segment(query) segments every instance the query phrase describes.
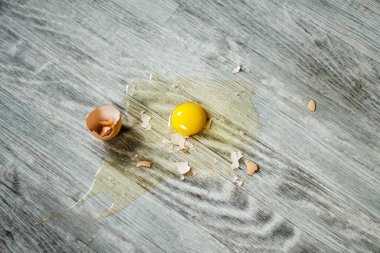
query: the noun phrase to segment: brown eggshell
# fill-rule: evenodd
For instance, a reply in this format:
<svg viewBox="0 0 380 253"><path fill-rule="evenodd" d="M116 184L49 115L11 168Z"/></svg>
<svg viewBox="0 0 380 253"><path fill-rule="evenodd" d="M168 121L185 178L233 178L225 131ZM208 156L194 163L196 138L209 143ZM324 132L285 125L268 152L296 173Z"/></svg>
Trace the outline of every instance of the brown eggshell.
<svg viewBox="0 0 380 253"><path fill-rule="evenodd" d="M122 124L121 116L120 112L116 108L112 106L105 106L100 108L97 108L88 113L86 117L86 124L88 129L92 135L98 139L103 140L109 140L115 137L119 132L121 128L121 122ZM105 124L106 121L109 124Z"/></svg>

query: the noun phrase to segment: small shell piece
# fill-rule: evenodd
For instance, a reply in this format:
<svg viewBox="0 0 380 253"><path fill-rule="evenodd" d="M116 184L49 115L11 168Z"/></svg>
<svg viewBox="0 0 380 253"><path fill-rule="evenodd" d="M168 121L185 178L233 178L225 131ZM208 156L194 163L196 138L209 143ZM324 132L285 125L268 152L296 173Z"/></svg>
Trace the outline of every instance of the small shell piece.
<svg viewBox="0 0 380 253"><path fill-rule="evenodd" d="M205 131L206 129L206 131L210 129L212 123L212 119L211 118L207 120L209 121L207 121L205 126L204 129Z"/></svg>
<svg viewBox="0 0 380 253"><path fill-rule="evenodd" d="M256 163L250 160L244 160L245 163L247 167L247 174L248 176L252 176L258 169L258 167Z"/></svg>
<svg viewBox="0 0 380 253"><path fill-rule="evenodd" d="M175 166L177 167L178 172L182 175L183 175L189 172L191 168L190 167L188 164L188 162L175 162Z"/></svg>
<svg viewBox="0 0 380 253"><path fill-rule="evenodd" d="M148 131L152 129L152 124L150 122L152 118L151 116L147 114L143 111L142 111L140 115L141 123L141 127Z"/></svg>
<svg viewBox="0 0 380 253"><path fill-rule="evenodd" d="M237 151L235 152L231 152L231 156L230 154L231 160L231 167L232 169L236 169L239 168L239 161L242 157L242 153L241 151Z"/></svg>
<svg viewBox="0 0 380 253"><path fill-rule="evenodd" d="M122 121L120 112L116 108L112 106L105 106L100 108L96 108L87 114L86 119L86 124L88 129L92 135L98 139L103 140L109 140L115 137L119 132L121 128Z"/></svg>
<svg viewBox="0 0 380 253"><path fill-rule="evenodd" d="M136 167L142 167L151 168L152 162L148 160L145 160L137 162Z"/></svg>
<svg viewBox="0 0 380 253"><path fill-rule="evenodd" d="M314 100L310 100L308 104L308 108L310 110L308 111L315 112L316 108L316 104Z"/></svg>
<svg viewBox="0 0 380 253"><path fill-rule="evenodd" d="M238 73L238 71L239 73L241 69L241 65L239 65L233 69L232 72L234 74Z"/></svg>
<svg viewBox="0 0 380 253"><path fill-rule="evenodd" d="M174 145L178 146L180 150L187 148L185 146L186 139L188 138L188 136L184 136L178 133L173 133L170 137L170 142Z"/></svg>

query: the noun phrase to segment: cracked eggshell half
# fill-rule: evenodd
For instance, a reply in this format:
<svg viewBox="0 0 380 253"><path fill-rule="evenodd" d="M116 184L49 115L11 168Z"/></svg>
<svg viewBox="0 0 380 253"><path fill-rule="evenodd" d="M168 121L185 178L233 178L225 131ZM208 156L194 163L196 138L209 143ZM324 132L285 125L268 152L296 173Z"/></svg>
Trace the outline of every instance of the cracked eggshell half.
<svg viewBox="0 0 380 253"><path fill-rule="evenodd" d="M86 119L86 124L88 129L92 135L98 139L103 140L109 140L115 137L119 132L121 128L122 122L120 113L115 107L111 106L104 106L99 108L96 108L87 114Z"/></svg>

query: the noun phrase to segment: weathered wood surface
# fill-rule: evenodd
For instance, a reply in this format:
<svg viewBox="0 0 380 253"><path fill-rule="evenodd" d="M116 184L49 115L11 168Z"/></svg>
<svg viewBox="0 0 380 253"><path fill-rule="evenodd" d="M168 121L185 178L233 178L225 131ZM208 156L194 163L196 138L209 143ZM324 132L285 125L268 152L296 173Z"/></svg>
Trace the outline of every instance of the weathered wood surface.
<svg viewBox="0 0 380 253"><path fill-rule="evenodd" d="M0 6L0 143L0 252L380 252L380 3L376 1L276 1L183 1L179 0L159 1L94 1L86 0L42 1L36 0L1 1ZM190 155L165 153L161 141L168 136L166 126L167 108L184 99L193 99L202 103L217 118L213 133L191 139L196 148ZM105 143L94 140L84 127L84 118L89 109L112 103L124 112L126 107L125 88L135 85L136 93L128 95L128 127L116 140ZM244 177L244 170L236 173L246 181L241 187L234 185L233 178L223 173L229 165L229 152L241 148L260 165L260 171L251 178ZM181 182L171 166L172 159L186 159L201 172L212 170L213 176L202 178L201 174ZM155 161L155 167L150 171L128 169L135 164L131 159L136 152ZM153 116L153 130L145 133L138 125L138 116L142 109ZM89 191L100 168L94 190L107 192L89 198L82 204L50 219L46 219L76 204ZM179 86L165 95L155 79L148 86L150 73L157 73L166 84ZM104 212L114 202L110 196L122 203L114 205L118 212L104 218L97 218L97 214ZM306 105L311 98L317 102L317 111L310 114ZM239 64L243 64L243 71L235 75L230 72ZM248 101L245 113L234 113ZM124 195L118 195L120 186L129 191ZM101 181L110 176L112 184ZM245 131L245 138L238 135L239 130Z"/></svg>

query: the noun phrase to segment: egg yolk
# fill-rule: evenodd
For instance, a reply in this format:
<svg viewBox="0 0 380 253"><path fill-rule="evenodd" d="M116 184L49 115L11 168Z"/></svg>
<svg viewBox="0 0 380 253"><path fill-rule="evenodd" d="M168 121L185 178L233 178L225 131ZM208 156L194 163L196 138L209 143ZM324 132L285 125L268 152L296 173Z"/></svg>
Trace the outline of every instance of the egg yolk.
<svg viewBox="0 0 380 253"><path fill-rule="evenodd" d="M171 120L171 124L174 129L179 133L186 136L193 135L201 131L205 127L207 118L205 110L199 105L195 103L184 103L175 108L172 113Z"/></svg>

